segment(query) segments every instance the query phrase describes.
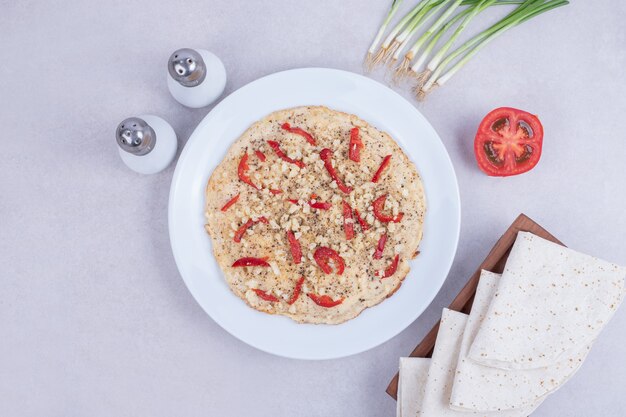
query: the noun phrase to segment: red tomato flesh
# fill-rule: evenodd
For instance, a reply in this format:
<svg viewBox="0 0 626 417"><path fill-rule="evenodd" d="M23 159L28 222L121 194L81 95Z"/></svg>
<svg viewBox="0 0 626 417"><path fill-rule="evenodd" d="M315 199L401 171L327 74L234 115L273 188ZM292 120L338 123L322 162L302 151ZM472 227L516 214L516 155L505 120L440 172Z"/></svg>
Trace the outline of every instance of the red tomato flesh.
<svg viewBox="0 0 626 417"><path fill-rule="evenodd" d="M474 143L474 152L479 168L489 176L508 176L517 175L529 171L538 164L541 155L543 138L543 127L537 116L521 110L505 107L494 110L487 114L479 126Z"/></svg>

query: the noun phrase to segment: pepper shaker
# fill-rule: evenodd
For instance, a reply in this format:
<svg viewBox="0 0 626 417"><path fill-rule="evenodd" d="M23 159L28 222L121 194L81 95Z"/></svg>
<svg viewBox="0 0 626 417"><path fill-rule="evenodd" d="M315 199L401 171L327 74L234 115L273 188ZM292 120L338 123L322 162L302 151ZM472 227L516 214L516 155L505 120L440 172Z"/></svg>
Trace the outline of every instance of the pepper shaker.
<svg viewBox="0 0 626 417"><path fill-rule="evenodd" d="M151 174L159 172L166 168L174 159L177 148L177 137L171 125L161 118L153 115L144 115L137 117L131 117L124 120L119 124L116 130L116 141L119 147L119 154L123 161L130 169L143 174Z"/></svg>
<svg viewBox="0 0 626 417"><path fill-rule="evenodd" d="M215 101L223 93L226 83L226 70L221 60L215 54L203 49L182 48L173 52L168 61L168 68L167 83L169 91L176 100L187 107L196 108L204 107Z"/></svg>

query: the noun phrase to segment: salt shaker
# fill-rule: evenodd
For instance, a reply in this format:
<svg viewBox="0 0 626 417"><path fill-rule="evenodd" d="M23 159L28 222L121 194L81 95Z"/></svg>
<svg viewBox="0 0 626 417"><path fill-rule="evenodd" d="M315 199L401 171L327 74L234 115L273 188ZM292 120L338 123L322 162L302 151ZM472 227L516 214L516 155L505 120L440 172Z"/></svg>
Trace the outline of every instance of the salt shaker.
<svg viewBox="0 0 626 417"><path fill-rule="evenodd" d="M124 120L118 125L116 132L116 140L119 147L119 153L123 161L130 169L143 174L151 174L159 172L166 168L174 159L177 148L177 137L172 127L162 118L152 115L144 115L137 117L131 117Z"/></svg>
<svg viewBox="0 0 626 417"><path fill-rule="evenodd" d="M196 49L184 48L175 51L169 58L168 65L167 85L170 92L176 100L187 107L196 108L204 107L215 101L223 93L226 83L226 70L221 60L215 54L203 49Z"/></svg>

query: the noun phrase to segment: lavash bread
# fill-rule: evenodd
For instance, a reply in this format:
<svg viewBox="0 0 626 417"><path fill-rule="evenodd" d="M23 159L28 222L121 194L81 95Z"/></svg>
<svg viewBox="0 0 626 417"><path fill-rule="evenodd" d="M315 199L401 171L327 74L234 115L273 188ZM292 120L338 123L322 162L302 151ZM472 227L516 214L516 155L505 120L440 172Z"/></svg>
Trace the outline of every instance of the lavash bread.
<svg viewBox="0 0 626 417"><path fill-rule="evenodd" d="M537 407L549 393L555 390L572 377L579 368L591 347L586 345L573 357L565 359L547 367L524 370L505 370L487 367L473 361L467 357L470 346L476 336L499 284L501 275L482 270L479 282L463 336L450 402L451 407L461 411L491 411Z"/></svg>
<svg viewBox="0 0 626 417"><path fill-rule="evenodd" d="M461 411L455 410L450 407L450 398L464 331L467 323L467 315L444 308L433 353L422 404L421 417L458 417L469 416L492 417L526 417L533 411L534 407L515 410L483 412ZM482 387L476 387L477 391Z"/></svg>
<svg viewBox="0 0 626 417"><path fill-rule="evenodd" d="M397 399L397 417L415 417L420 415L425 390L425 386L431 362L431 358L407 357L400 357Z"/></svg>
<svg viewBox="0 0 626 417"><path fill-rule="evenodd" d="M231 290L251 307L262 312L284 315L302 323L339 324L355 317L365 309L381 302L396 292L409 271L409 260L417 256L426 207L424 192L420 177L414 165L390 135L377 129L359 117L320 106L305 106L273 112L251 126L235 141L222 161L210 176L206 191L206 229L211 237L214 255ZM346 268L342 275L323 273L313 259L314 250L322 246L333 248L345 259ZM371 228L362 234L359 224L355 224L355 237L347 241L343 230L342 204L343 200L359 211ZM355 188L349 195L341 192L326 170L320 156L322 148L333 149L333 165L345 182ZM373 199L388 194L385 213L405 212L400 223L382 223L375 219L371 211ZM358 126L363 145L360 164L348 159L350 129ZM257 190L239 180L237 172L239 162L245 153L249 154L250 178L262 190ZM286 235L287 230L294 232L300 241L303 256L301 265L293 263ZM232 268L233 262L242 257L267 257L272 268L249 267ZM328 309L317 305L308 297L307 293L324 294L335 300L343 297L343 303ZM306 166L301 168L281 160L267 144L267 140L276 140L288 157L303 161ZM249 219L257 219L264 216L269 223L259 223L248 229L239 243L233 242L234 231ZM280 128L285 122L311 133L318 143L313 146L302 137ZM397 253L400 260L395 275L383 280L375 275L390 264ZM370 181L386 155L392 155L391 162L378 183ZM382 259L372 259L374 249L382 233L388 236ZM314 193L319 201L332 203L331 210L316 210L307 205ZM305 278L302 294L292 306L287 303L293 293L296 283L301 277ZM239 201L226 211L219 210L225 203L239 193ZM259 290L278 298L278 302L263 300L254 290ZM267 161L261 161L255 155L256 150L264 153ZM281 194L272 194L269 189L282 190ZM288 199L298 200L298 204L289 203Z"/></svg>
<svg viewBox="0 0 626 417"><path fill-rule="evenodd" d="M526 232L519 232L508 259L497 290L487 312L486 316L471 346L468 356L471 360L486 366L504 369L534 369L550 366L581 354L595 339L617 309L624 295L624 280L626 268L579 253Z"/></svg>

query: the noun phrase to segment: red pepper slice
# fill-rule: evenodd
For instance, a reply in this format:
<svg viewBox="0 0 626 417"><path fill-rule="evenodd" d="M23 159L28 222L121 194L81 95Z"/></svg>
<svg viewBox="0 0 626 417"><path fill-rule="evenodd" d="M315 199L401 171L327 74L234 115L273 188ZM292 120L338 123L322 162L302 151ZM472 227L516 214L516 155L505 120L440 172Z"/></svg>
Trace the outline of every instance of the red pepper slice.
<svg viewBox="0 0 626 417"><path fill-rule="evenodd" d="M350 132L349 155L349 159L356 162L360 162L360 151L364 146L362 141L360 137L359 128L357 127L353 127Z"/></svg>
<svg viewBox="0 0 626 417"><path fill-rule="evenodd" d="M255 154L263 163L266 159L266 157L264 153L258 150L255 150Z"/></svg>
<svg viewBox="0 0 626 417"><path fill-rule="evenodd" d="M330 248L326 247L320 247L316 249L313 255L314 259L324 273L329 274L333 272L333 268L331 267L330 262L332 261L334 265L337 270L337 274L341 276L344 271L345 263L342 257L334 250Z"/></svg>
<svg viewBox="0 0 626 417"><path fill-rule="evenodd" d="M279 189L269 189L270 193L275 195L283 193L283 191Z"/></svg>
<svg viewBox="0 0 626 417"><path fill-rule="evenodd" d="M344 225L343 223L346 239L349 240L354 237L354 221L352 213L352 207L347 203L343 201L343 209Z"/></svg>
<svg viewBox="0 0 626 417"><path fill-rule="evenodd" d="M341 298L337 300L333 300L330 296L326 295L319 295L311 293L309 293L306 295L318 305L322 307L328 308L336 306L342 303L343 302L343 298Z"/></svg>
<svg viewBox="0 0 626 417"><path fill-rule="evenodd" d="M392 155L389 155L385 156L380 166L374 175L372 179L372 183L377 183L380 179L380 177L383 171L389 166Z"/></svg>
<svg viewBox="0 0 626 417"><path fill-rule="evenodd" d="M373 212L375 217L380 221L385 223L392 222L396 223L400 222L403 217L404 213L399 213L396 217L384 215L382 212L384 209L385 202L388 195L382 195L376 199L373 203Z"/></svg>
<svg viewBox="0 0 626 417"><path fill-rule="evenodd" d="M233 263L232 267L242 267L253 266L266 267L270 267L269 263L267 263L268 257L257 258L255 257L244 257L237 260Z"/></svg>
<svg viewBox="0 0 626 417"><path fill-rule="evenodd" d="M325 202L321 202L315 201L317 202L308 202L309 206L312 208L323 210L327 210L331 208L332 207L332 203Z"/></svg>
<svg viewBox="0 0 626 417"><path fill-rule="evenodd" d="M277 141L268 140L267 142L277 155L278 157L287 162L290 163L297 165L299 168L303 168L306 165L300 160L295 160L291 158L290 158L280 149L280 145Z"/></svg>
<svg viewBox="0 0 626 417"><path fill-rule="evenodd" d="M304 130L298 127L292 128L289 123L283 123L281 126L282 129L301 136L305 138L311 145L316 145L316 142L312 135L310 134Z"/></svg>
<svg viewBox="0 0 626 417"><path fill-rule="evenodd" d="M248 174L249 166L247 162L248 158L248 156L247 151L242 157L239 163L238 168L238 175L240 180L258 190L259 188L253 183Z"/></svg>
<svg viewBox="0 0 626 417"><path fill-rule="evenodd" d="M266 292L259 289L253 289L253 290L257 295L260 298L266 301L273 302L278 302L279 300L278 298L273 295L266 293Z"/></svg>
<svg viewBox="0 0 626 417"><path fill-rule="evenodd" d="M399 261L399 255L396 255L393 260L391 264L384 270L384 275L380 278L382 279L390 277L395 274ZM376 276L380 276L380 274L377 270Z"/></svg>
<svg viewBox="0 0 626 417"><path fill-rule="evenodd" d="M226 203L221 209L222 213L226 211L233 205L237 202L240 196L240 194L237 194Z"/></svg>
<svg viewBox="0 0 626 417"><path fill-rule="evenodd" d="M320 156L324 163L324 164L332 179L336 181L338 187L343 193L349 194L352 190L352 188L346 186L343 182L338 176L332 164L333 151L327 148L325 148L320 151Z"/></svg>
<svg viewBox="0 0 626 417"><path fill-rule="evenodd" d="M373 256L374 259L381 259L383 254L384 248L386 243L387 237L386 233L385 233L380 236L377 246L377 247Z"/></svg>
<svg viewBox="0 0 626 417"><path fill-rule="evenodd" d="M292 231L287 231L287 237L290 247L291 254L295 264L297 264L301 263L302 254L301 247L299 242Z"/></svg>
<svg viewBox="0 0 626 417"><path fill-rule="evenodd" d="M354 213L360 226L363 232L367 231L370 227L366 222L361 216L357 209L354 209Z"/></svg>
<svg viewBox="0 0 626 417"><path fill-rule="evenodd" d="M285 200L293 204L299 204L299 200L295 199L289 199Z"/></svg>
<svg viewBox="0 0 626 417"><path fill-rule="evenodd" d="M239 243L241 240L247 229L251 227L255 224L260 222L264 223L268 223L267 219L265 217L261 217L256 220L249 219L248 221L239 227L239 228L235 233L234 238L233 238L235 242Z"/></svg>
<svg viewBox="0 0 626 417"><path fill-rule="evenodd" d="M293 294L287 303L287 304L291 305L295 303L295 301L299 298L305 278L301 277L297 282L294 288Z"/></svg>

